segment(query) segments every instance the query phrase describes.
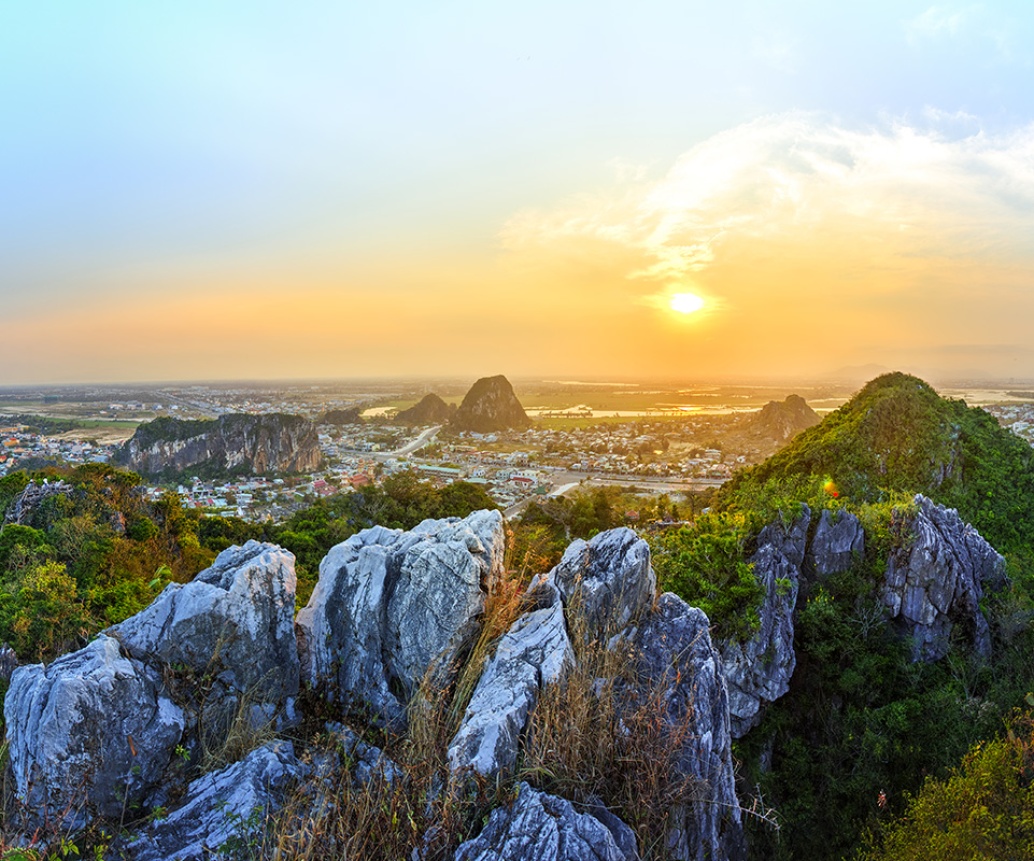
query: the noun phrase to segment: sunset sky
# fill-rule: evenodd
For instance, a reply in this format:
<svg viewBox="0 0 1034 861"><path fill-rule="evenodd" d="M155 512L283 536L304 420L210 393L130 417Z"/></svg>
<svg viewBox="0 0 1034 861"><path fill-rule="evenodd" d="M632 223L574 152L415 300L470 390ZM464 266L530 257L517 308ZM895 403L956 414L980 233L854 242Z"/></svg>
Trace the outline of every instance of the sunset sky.
<svg viewBox="0 0 1034 861"><path fill-rule="evenodd" d="M716 2L306 2L0 2L0 383L457 375L714 378L821 374L868 363L925 373L1034 378L1034 3Z"/></svg>

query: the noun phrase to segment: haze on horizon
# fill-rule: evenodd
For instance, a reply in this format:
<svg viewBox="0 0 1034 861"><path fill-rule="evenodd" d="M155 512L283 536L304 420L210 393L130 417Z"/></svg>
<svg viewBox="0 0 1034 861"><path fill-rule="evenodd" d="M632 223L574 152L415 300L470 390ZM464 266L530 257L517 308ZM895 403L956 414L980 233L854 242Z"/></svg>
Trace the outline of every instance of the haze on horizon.
<svg viewBox="0 0 1034 861"><path fill-rule="evenodd" d="M387 3L99 2L9 5L0 30L0 296L1 384L168 380L509 374L598 379L808 376L869 363L926 373L1034 379L1034 91L1030 87L1034 8L1021 2L856 4L663 2Z"/></svg>

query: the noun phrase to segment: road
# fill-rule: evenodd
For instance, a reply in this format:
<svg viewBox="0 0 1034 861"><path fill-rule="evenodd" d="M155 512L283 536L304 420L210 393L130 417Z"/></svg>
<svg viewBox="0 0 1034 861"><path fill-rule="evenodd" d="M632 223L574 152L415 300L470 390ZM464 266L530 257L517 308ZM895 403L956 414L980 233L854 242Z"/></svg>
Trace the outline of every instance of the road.
<svg viewBox="0 0 1034 861"><path fill-rule="evenodd" d="M374 457L384 460L395 457L399 457L408 455L422 447L435 438L437 434L440 430L442 426L434 426L422 432L415 439L398 449L394 451L386 453L375 453Z"/></svg>
<svg viewBox="0 0 1034 861"><path fill-rule="evenodd" d="M385 452L376 452L357 450L349 450L343 453L383 461L406 456L421 448L433 440L441 429L441 426L434 426L423 431L415 438L396 450Z"/></svg>

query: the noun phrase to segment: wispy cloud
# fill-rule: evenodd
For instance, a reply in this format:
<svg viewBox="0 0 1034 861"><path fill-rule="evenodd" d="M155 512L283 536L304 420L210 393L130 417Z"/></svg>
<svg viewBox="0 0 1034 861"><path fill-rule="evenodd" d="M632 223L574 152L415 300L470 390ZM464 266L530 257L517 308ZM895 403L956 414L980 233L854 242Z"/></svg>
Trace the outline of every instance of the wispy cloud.
<svg viewBox="0 0 1034 861"><path fill-rule="evenodd" d="M906 36L911 43L957 36L980 9L978 7L953 8L941 6L931 6L919 15L904 22Z"/></svg>
<svg viewBox="0 0 1034 861"><path fill-rule="evenodd" d="M897 124L877 129L851 129L808 113L771 116L722 132L687 151L662 178L648 181L629 173L609 191L571 199L550 210L528 210L514 215L501 232L505 248L549 250L584 239L619 245L635 255L625 277L661 281L698 276L727 260L727 249L745 240L784 241L791 246L821 238L878 250L883 262L942 259L1034 252L1034 124L1000 137L969 128L968 134L952 137L937 129L938 123L956 130L967 118L930 111L926 116L933 129Z"/></svg>
<svg viewBox="0 0 1034 861"><path fill-rule="evenodd" d="M1019 63L1025 66L1030 64L1025 52L1017 50L1015 31L1016 22L996 10L994 14L982 4L963 6L931 6L920 14L902 23L906 40L914 48L948 42L974 41L982 44L998 62L1009 64Z"/></svg>

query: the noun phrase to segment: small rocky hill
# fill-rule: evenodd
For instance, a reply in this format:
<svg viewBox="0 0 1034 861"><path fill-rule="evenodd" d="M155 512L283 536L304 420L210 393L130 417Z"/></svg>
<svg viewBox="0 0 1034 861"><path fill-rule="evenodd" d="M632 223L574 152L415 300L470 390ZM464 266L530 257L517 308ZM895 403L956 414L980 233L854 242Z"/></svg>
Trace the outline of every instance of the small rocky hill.
<svg viewBox="0 0 1034 861"><path fill-rule="evenodd" d="M329 410L320 417L318 424L330 424L339 426L359 423L361 420L361 409L357 407L352 407L345 409L337 409Z"/></svg>
<svg viewBox="0 0 1034 861"><path fill-rule="evenodd" d="M405 410L400 411L395 417L398 422L410 425L423 425L442 424L447 422L452 418L456 411L455 405L447 404L441 397L434 393L428 393L419 403Z"/></svg>
<svg viewBox="0 0 1034 861"><path fill-rule="evenodd" d="M176 476L187 470L206 477L233 474L266 474L307 472L318 468L321 458L315 424L303 417L285 414L251 415L225 415L216 420L189 421L163 418L141 425L119 451L117 461L138 473L148 476Z"/></svg>
<svg viewBox="0 0 1034 861"><path fill-rule="evenodd" d="M771 401L750 421L749 430L755 433L779 442L785 442L804 430L818 424L821 419L800 395L791 394L783 402Z"/></svg>
<svg viewBox="0 0 1034 861"><path fill-rule="evenodd" d="M464 398L451 421L452 428L483 433L503 430L528 427L531 423L508 380L502 374L494 377L482 378L475 382Z"/></svg>

